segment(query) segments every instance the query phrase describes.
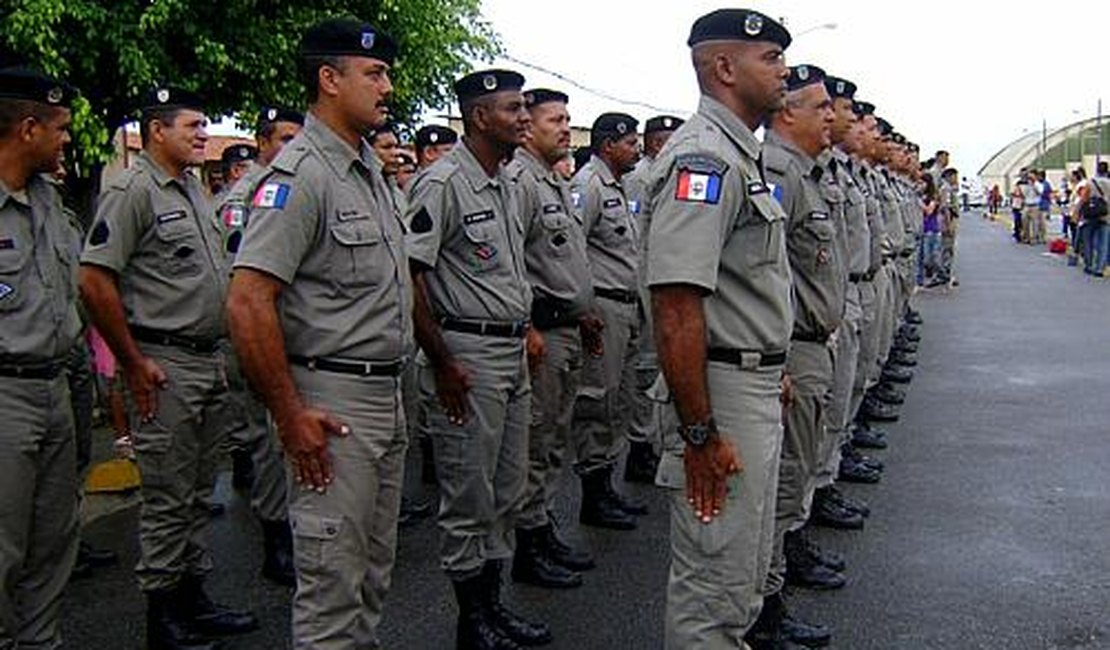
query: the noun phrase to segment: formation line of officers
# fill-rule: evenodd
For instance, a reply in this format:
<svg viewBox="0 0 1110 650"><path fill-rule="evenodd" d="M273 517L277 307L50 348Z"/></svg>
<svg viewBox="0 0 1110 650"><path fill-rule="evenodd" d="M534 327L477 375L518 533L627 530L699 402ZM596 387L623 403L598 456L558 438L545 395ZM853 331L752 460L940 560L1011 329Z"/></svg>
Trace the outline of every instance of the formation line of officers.
<svg viewBox="0 0 1110 650"><path fill-rule="evenodd" d="M78 484L65 360L82 332L81 304L123 367L134 410L133 446L142 477L137 580L146 599L148 648L206 650L259 626L252 613L212 601L204 587L215 566L205 538L212 488L230 430L252 459L251 502L266 535L264 576L294 586L291 639L296 650L374 649L394 562L406 450L414 427L427 431L438 484L439 562L458 600L457 649L505 650L551 643L551 627L514 614L501 587L505 577L554 590L580 586L595 557L565 542L551 513L566 464L581 481L580 524L630 532L647 508L618 488L615 471L626 452L624 479L657 484L670 494L670 568L664 629L667 650L827 646L830 629L798 620L786 607L783 584L830 590L844 586L845 560L810 540L808 525L860 529L870 509L838 488L838 482L875 483L883 467L857 450L888 444L875 422L894 421L912 375L921 318L910 306L922 220L918 150L855 95L856 84L811 65L786 66L790 34L777 21L749 9L723 9L701 16L687 40L701 99L692 117L659 116L646 121L642 160L637 119L605 112L591 126L590 159L568 182L561 172L570 152L569 97L556 89L526 89L520 73L497 69L470 73L453 84L466 134L422 129L419 171L400 188L397 168L370 147L387 128L397 42L369 23L329 18L305 31L298 56L309 110L263 109L257 143L214 202L190 169L203 162L207 121L201 96L171 86L151 89L141 104L142 154L105 187L84 240L65 215L54 179L67 141L74 88L21 64L0 68L0 403L6 419L0 442L0 648L57 648L60 598L76 553Z"/></svg>

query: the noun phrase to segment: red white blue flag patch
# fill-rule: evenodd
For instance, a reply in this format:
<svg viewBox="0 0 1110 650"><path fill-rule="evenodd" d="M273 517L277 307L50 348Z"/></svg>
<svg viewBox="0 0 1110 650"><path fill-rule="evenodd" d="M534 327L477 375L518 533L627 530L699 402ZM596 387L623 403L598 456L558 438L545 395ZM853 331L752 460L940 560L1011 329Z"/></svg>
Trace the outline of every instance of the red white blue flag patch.
<svg viewBox="0 0 1110 650"><path fill-rule="evenodd" d="M284 208L289 196L291 189L289 185L281 183L266 183L259 188L254 195L252 203L254 207L269 208L275 208L279 209Z"/></svg>
<svg viewBox="0 0 1110 650"><path fill-rule="evenodd" d="M721 194L722 178L721 174L714 172L702 172L683 169L679 171L675 198L680 201L710 204L718 204Z"/></svg>

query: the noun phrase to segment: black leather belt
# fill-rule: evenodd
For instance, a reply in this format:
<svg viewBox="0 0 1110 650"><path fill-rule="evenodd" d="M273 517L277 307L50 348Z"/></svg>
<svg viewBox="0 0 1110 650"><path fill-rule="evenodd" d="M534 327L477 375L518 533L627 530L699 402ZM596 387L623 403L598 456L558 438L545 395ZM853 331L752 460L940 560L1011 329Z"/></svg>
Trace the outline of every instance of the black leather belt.
<svg viewBox="0 0 1110 650"><path fill-rule="evenodd" d="M743 367L745 356L751 358L755 355L759 355L758 367L771 367L785 365L786 357L786 352L780 352L766 353L754 351L726 348L709 348L707 352L707 359L711 361L727 363Z"/></svg>
<svg viewBox="0 0 1110 650"><path fill-rule="evenodd" d="M531 311L531 319L532 325L542 332L560 327L577 326L579 318L574 315L573 304L569 301L537 293L534 298Z"/></svg>
<svg viewBox="0 0 1110 650"><path fill-rule="evenodd" d="M912 257L915 251L913 250L903 250L899 255L903 258L908 258Z"/></svg>
<svg viewBox="0 0 1110 650"><path fill-rule="evenodd" d="M56 378L62 372L66 364L61 361L33 364L12 364L4 363L0 364L0 377L41 380L48 380Z"/></svg>
<svg viewBox="0 0 1110 650"><path fill-rule="evenodd" d="M828 342L829 335L809 334L795 331L791 336L791 340L795 341L806 342L824 345Z"/></svg>
<svg viewBox="0 0 1110 650"><path fill-rule="evenodd" d="M510 338L523 338L527 330L528 321L503 322L474 320L464 320L446 317L440 320L440 325L442 329L477 335Z"/></svg>
<svg viewBox="0 0 1110 650"><path fill-rule="evenodd" d="M203 354L210 354L218 350L220 343L220 339L210 340L203 340L160 331L140 326L131 326L130 331L133 338L138 341L146 343L181 348Z"/></svg>
<svg viewBox="0 0 1110 650"><path fill-rule="evenodd" d="M312 371L322 371L366 377L371 376L382 376L395 377L401 374L405 364L401 360L391 362L355 360L351 359L315 358L294 355L290 355L287 360L292 364L304 367Z"/></svg>
<svg viewBox="0 0 1110 650"><path fill-rule="evenodd" d="M858 283L869 279L866 273L849 273L849 281L853 283Z"/></svg>
<svg viewBox="0 0 1110 650"><path fill-rule="evenodd" d="M639 295L633 291L618 289L602 288L598 287L593 290L596 296L623 303L628 304L636 304L639 300Z"/></svg>

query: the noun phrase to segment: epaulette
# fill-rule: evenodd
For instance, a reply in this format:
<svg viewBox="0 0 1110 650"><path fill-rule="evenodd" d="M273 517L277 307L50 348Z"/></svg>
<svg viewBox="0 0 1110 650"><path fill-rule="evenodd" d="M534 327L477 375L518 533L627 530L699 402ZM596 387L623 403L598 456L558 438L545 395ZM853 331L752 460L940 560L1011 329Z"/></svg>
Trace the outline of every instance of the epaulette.
<svg viewBox="0 0 1110 650"><path fill-rule="evenodd" d="M290 174L295 174L298 168L305 158L307 158L312 151L303 139L298 142L293 142L288 146L284 147L271 164L270 168L276 170Z"/></svg>
<svg viewBox="0 0 1110 650"><path fill-rule="evenodd" d="M127 190L138 175L146 172L138 167L134 166L124 170L113 178L108 185L108 190Z"/></svg>
<svg viewBox="0 0 1110 650"><path fill-rule="evenodd" d="M773 145L764 147L762 158L765 168L769 171L777 174L781 176L786 176L793 157L784 149Z"/></svg>

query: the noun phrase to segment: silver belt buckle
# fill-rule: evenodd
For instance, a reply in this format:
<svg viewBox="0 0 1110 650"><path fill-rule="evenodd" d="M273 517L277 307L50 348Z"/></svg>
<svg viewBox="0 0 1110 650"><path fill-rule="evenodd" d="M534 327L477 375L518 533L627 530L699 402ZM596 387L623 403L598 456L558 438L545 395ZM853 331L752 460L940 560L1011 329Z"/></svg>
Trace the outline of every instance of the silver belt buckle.
<svg viewBox="0 0 1110 650"><path fill-rule="evenodd" d="M762 360L762 354L758 352L754 352L742 351L740 367L745 370L755 370L759 368Z"/></svg>

